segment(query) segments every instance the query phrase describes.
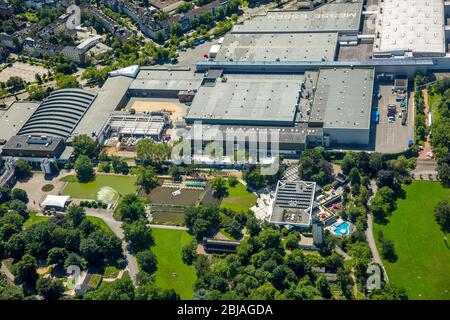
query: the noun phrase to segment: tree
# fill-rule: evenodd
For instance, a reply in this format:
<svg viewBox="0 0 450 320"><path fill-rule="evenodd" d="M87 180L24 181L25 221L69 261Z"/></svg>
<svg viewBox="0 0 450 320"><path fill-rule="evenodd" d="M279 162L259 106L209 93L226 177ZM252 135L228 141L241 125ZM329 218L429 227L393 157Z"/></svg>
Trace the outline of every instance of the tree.
<svg viewBox="0 0 450 320"><path fill-rule="evenodd" d="M233 188L239 183L237 178L234 176L229 176L228 179L228 185Z"/></svg>
<svg viewBox="0 0 450 320"><path fill-rule="evenodd" d="M323 275L322 275L318 277L315 283L316 288L319 290L323 298L330 299L332 295L331 292L329 284L326 279Z"/></svg>
<svg viewBox="0 0 450 320"><path fill-rule="evenodd" d="M27 87L27 91L29 95L29 100L34 101L40 101L44 99L48 94L48 93L44 88L43 86L39 85L31 85ZM35 75L40 75L38 74L37 74Z"/></svg>
<svg viewBox="0 0 450 320"><path fill-rule="evenodd" d="M141 200L134 194L127 194L121 198L121 200L117 208L117 212L120 214L121 220L127 223L131 223L142 218L146 218L145 208Z"/></svg>
<svg viewBox="0 0 450 320"><path fill-rule="evenodd" d="M349 173L349 180L352 185L354 184L358 184L358 186L361 182L360 172L359 172L358 168L355 167L351 169Z"/></svg>
<svg viewBox="0 0 450 320"><path fill-rule="evenodd" d="M41 278L37 280L36 284L36 288L39 294L46 300L57 300L61 298L64 291L64 287L60 281L53 281L47 278Z"/></svg>
<svg viewBox="0 0 450 320"><path fill-rule="evenodd" d="M105 259L107 259L110 261L114 261L122 256L122 252L121 241L115 235L101 230L97 230L90 234L86 239L82 239L80 243L80 252L85 259L91 264L95 266L102 265Z"/></svg>
<svg viewBox="0 0 450 320"><path fill-rule="evenodd" d="M93 139L86 135L79 135L74 137L72 144L74 151L75 157L80 157L78 156L82 155L86 156L92 159L93 158L97 155L97 147L95 142Z"/></svg>
<svg viewBox="0 0 450 320"><path fill-rule="evenodd" d="M408 300L408 297L405 290L404 289L400 289L395 287L390 284L385 284L379 289L375 289L371 291L369 295L369 299L374 300Z"/></svg>
<svg viewBox="0 0 450 320"><path fill-rule="evenodd" d="M196 252L197 246L197 242L194 240L193 239L190 243L182 247L182 256L183 262L189 265L192 265L195 260L197 255Z"/></svg>
<svg viewBox="0 0 450 320"><path fill-rule="evenodd" d="M25 190L17 188L14 188L11 194L11 198L14 200L19 200L23 202L24 203L28 203L29 199L28 198L27 192Z"/></svg>
<svg viewBox="0 0 450 320"><path fill-rule="evenodd" d="M303 180L310 181L314 181L323 186L331 182L333 178L333 171L332 167L330 163L324 159L323 152L323 148L317 148L313 149L310 149L303 151L300 157L299 164L299 177Z"/></svg>
<svg viewBox="0 0 450 320"><path fill-rule="evenodd" d="M77 177L80 182L85 183L90 181L94 179L95 175L94 167L93 166L88 156L82 155L77 158L77 159L74 166L76 174Z"/></svg>
<svg viewBox="0 0 450 320"><path fill-rule="evenodd" d="M74 76L69 75L65 75L61 73L57 73L55 76L56 80L56 85L58 89L73 88L78 88L79 86L79 84L76 77Z"/></svg>
<svg viewBox="0 0 450 320"><path fill-rule="evenodd" d="M74 265L78 266L82 270L86 270L87 262L84 258L77 254L72 252L68 255L64 262L64 268L67 269L68 269L69 266Z"/></svg>
<svg viewBox="0 0 450 320"><path fill-rule="evenodd" d="M157 260L155 255L150 249L139 252L136 256L137 260L142 271L146 272L151 274L155 272L157 268Z"/></svg>
<svg viewBox="0 0 450 320"><path fill-rule="evenodd" d="M54 264L58 267L62 267L64 264L68 256L68 252L65 248L61 248L55 247L53 248L52 248L48 251L47 262L48 265Z"/></svg>
<svg viewBox="0 0 450 320"><path fill-rule="evenodd" d="M27 218L28 217L27 210L27 206L23 201L16 199L12 200L8 203L8 205L9 209L19 214L23 217Z"/></svg>
<svg viewBox="0 0 450 320"><path fill-rule="evenodd" d="M188 207L185 212L185 222L190 231L195 235L198 240L202 240L204 236L205 237L209 236L213 234L214 230L218 230L220 226L220 222L219 209L217 206L207 205L208 206Z"/></svg>
<svg viewBox="0 0 450 320"><path fill-rule="evenodd" d="M222 197L226 196L228 191L228 187L226 182L224 178L221 176L217 176L212 180L211 185L213 192L217 197Z"/></svg>
<svg viewBox="0 0 450 320"><path fill-rule="evenodd" d="M163 162L163 161L169 158L171 153L171 149L167 144L163 143L157 143L149 139L145 138L139 140L136 146L137 158L143 162L146 165L153 164L151 165L160 166Z"/></svg>
<svg viewBox="0 0 450 320"><path fill-rule="evenodd" d="M111 167L108 161L103 161L99 164L98 169L98 170L102 172L109 173L111 169Z"/></svg>
<svg viewBox="0 0 450 320"><path fill-rule="evenodd" d="M299 243L298 245L299 239L299 234L296 232L290 232L286 237L285 242L286 248L290 250L293 250L299 248Z"/></svg>
<svg viewBox="0 0 450 320"><path fill-rule="evenodd" d="M130 223L124 223L122 227L124 231L124 235L125 239L129 244L133 252L139 252L144 250L150 247L154 242L153 236L152 235L151 230L147 225L146 220L141 219Z"/></svg>
<svg viewBox="0 0 450 320"><path fill-rule="evenodd" d="M396 179L395 174L393 171L389 170L381 170L378 172L377 179L377 184L379 188L386 186L392 189L396 189L397 187L397 183Z"/></svg>
<svg viewBox="0 0 450 320"><path fill-rule="evenodd" d="M124 275L121 279L111 282L103 282L98 289L86 293L85 298L87 300L133 300L135 296L135 288L131 279L129 275Z"/></svg>
<svg viewBox="0 0 450 320"><path fill-rule="evenodd" d="M382 232L380 230L378 237L381 244L381 254L384 259L390 262L394 262L397 260L397 256L395 250L393 241L390 240L385 238Z"/></svg>
<svg viewBox="0 0 450 320"><path fill-rule="evenodd" d="M180 181L181 179L181 172L180 168L176 165L172 165L169 170L169 173L174 181Z"/></svg>
<svg viewBox="0 0 450 320"><path fill-rule="evenodd" d="M86 217L85 209L80 206L73 204L69 206L69 207L66 215L69 221L71 222L74 227L78 227L81 223Z"/></svg>
<svg viewBox="0 0 450 320"><path fill-rule="evenodd" d="M19 159L19 160L16 161L15 166L15 174L18 179L25 179L31 176L31 166L24 160Z"/></svg>
<svg viewBox="0 0 450 320"><path fill-rule="evenodd" d="M436 221L439 225L442 231L446 233L450 233L450 203L446 200L441 200L436 206L434 210L435 219Z"/></svg>
<svg viewBox="0 0 450 320"><path fill-rule="evenodd" d="M35 287L37 279L38 279L38 275L36 271L37 267L37 260L33 256L29 254L24 254L20 260L12 266L12 272L16 278L17 281L31 288Z"/></svg>
<svg viewBox="0 0 450 320"><path fill-rule="evenodd" d="M147 193L152 189L158 185L158 180L156 176L156 173L154 168L150 166L146 166L139 168L136 184L139 186L143 187L144 189Z"/></svg>

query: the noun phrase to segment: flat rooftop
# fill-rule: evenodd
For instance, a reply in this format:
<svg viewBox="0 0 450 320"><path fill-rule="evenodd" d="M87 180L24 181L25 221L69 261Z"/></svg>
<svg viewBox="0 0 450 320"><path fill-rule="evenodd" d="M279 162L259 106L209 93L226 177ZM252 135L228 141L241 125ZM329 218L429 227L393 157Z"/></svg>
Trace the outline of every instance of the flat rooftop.
<svg viewBox="0 0 450 320"><path fill-rule="evenodd" d="M361 0L356 2L334 2L323 5L311 11L270 11L265 15L257 16L240 24L234 26L231 33L291 33L314 32L346 32L351 31L355 32L359 30L363 4Z"/></svg>
<svg viewBox="0 0 450 320"><path fill-rule="evenodd" d="M293 127L261 126L248 126L226 125L201 125L201 129L203 134L202 139L205 141L209 141L222 139L225 141L237 140L235 136L233 136L233 132L246 140L254 134L258 134L262 131L267 133L269 143L273 134L277 135L277 141L281 144L305 144L307 136L312 135L316 135L320 136L323 135L323 128L308 127L306 123L301 124L297 124ZM198 126L194 129L200 129Z"/></svg>
<svg viewBox="0 0 450 320"><path fill-rule="evenodd" d="M112 112L116 110L124 99L126 99L128 89L133 79L125 76L118 76L116 77L111 77L107 79L91 106L86 112L73 131L72 136L85 134L91 136L92 133L99 133L109 118Z"/></svg>
<svg viewBox="0 0 450 320"><path fill-rule="evenodd" d="M292 181L284 180L282 181L278 181L275 197L272 206L272 211L270 217L270 222L283 225L285 224L305 226L309 226L311 222L312 207L315 196L316 182L298 181Z"/></svg>
<svg viewBox="0 0 450 320"><path fill-rule="evenodd" d="M141 69L136 78L130 85L130 90L153 90L157 91L162 90L171 90L175 91L194 90L199 88L202 82L203 78L203 73L196 73L189 69L183 69L141 68Z"/></svg>
<svg viewBox="0 0 450 320"><path fill-rule="evenodd" d="M4 153L13 152L35 152L37 153L42 152L46 152L53 153L60 149L64 148L64 141L62 137L34 136L20 135L16 135L11 137L7 143L3 147Z"/></svg>
<svg viewBox="0 0 450 320"><path fill-rule="evenodd" d="M9 140L12 136L16 135L26 122L31 116L41 103L38 102L14 102L3 115L0 116L0 139Z"/></svg>
<svg viewBox="0 0 450 320"><path fill-rule="evenodd" d="M374 49L374 53L393 53L396 55L402 55L406 52L410 52L415 56L427 56L431 55L444 56L446 52L445 43L445 23L444 0L385 0L379 4L383 13L378 13L376 24L379 37L375 42Z"/></svg>
<svg viewBox="0 0 450 320"><path fill-rule="evenodd" d="M320 69L319 76L313 102L313 106L311 112L310 122L323 123L324 128L366 129L370 127L370 117L374 84L374 78L375 70L372 68L328 68L324 69Z"/></svg>
<svg viewBox="0 0 450 320"><path fill-rule="evenodd" d="M300 97L301 87L304 81L304 75L286 75L266 74L262 76L258 74L226 74L221 78L217 78L215 83L201 86L198 90L186 117L187 122L201 121L206 124L243 125L293 125Z"/></svg>
<svg viewBox="0 0 450 320"><path fill-rule="evenodd" d="M216 58L217 61L320 61L322 60L333 61L335 57L336 52L338 33L314 33L306 34L302 33L282 34L271 33L263 34L259 33L255 34L236 34L230 33L225 36L223 44Z"/></svg>

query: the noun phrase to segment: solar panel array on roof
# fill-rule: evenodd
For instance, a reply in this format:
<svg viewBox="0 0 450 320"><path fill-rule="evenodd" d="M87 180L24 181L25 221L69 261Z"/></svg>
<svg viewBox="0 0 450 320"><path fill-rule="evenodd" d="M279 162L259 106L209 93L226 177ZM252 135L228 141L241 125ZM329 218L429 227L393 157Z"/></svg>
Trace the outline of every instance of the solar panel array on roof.
<svg viewBox="0 0 450 320"><path fill-rule="evenodd" d="M67 139L77 124L89 108L96 97L95 93L80 89L63 89L55 91L46 99L40 105L17 134L20 135L46 135L59 137Z"/></svg>

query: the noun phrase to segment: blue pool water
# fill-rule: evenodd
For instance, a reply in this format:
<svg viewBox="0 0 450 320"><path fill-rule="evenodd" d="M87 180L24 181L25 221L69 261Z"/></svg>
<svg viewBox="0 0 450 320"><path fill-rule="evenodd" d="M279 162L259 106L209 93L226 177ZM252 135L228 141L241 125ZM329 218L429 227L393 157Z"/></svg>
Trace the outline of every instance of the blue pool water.
<svg viewBox="0 0 450 320"><path fill-rule="evenodd" d="M345 236L349 235L350 227L350 225L346 222L344 222L337 226L334 232L337 235L341 235Z"/></svg>

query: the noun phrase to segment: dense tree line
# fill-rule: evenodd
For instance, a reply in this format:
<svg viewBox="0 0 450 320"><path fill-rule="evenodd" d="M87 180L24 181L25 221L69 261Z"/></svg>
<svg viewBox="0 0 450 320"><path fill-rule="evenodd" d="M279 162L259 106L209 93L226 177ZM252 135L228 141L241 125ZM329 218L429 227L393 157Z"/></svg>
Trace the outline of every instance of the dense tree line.
<svg viewBox="0 0 450 320"><path fill-rule="evenodd" d="M36 223L24 229L24 223L28 216L25 203L18 199L12 199L13 195L23 197L22 192L13 192L10 197L8 190L2 190L2 195L0 209L0 259L12 258L14 259L11 269L16 278L17 284L22 284L26 295L39 294L48 299L56 299L62 296L62 285L55 280L38 280L38 275L36 271L39 261L44 261L58 270L64 271L69 265L78 265L83 271L90 267L102 268L107 265L114 265L123 268L126 263L123 257L120 239L110 233L101 230L98 226L87 219L83 208L74 205L70 206L66 215L54 215L48 221Z"/></svg>

